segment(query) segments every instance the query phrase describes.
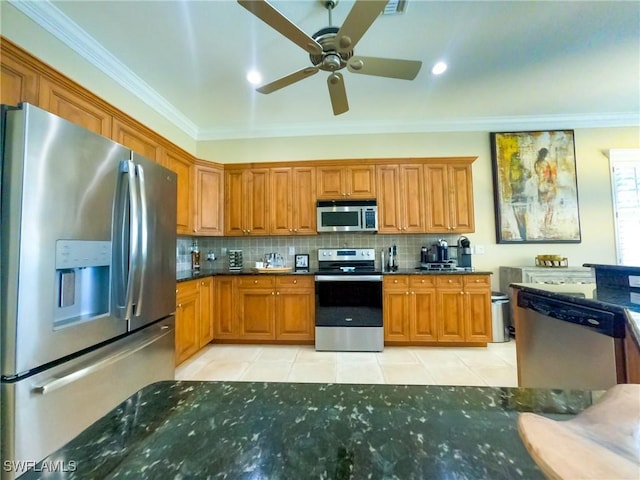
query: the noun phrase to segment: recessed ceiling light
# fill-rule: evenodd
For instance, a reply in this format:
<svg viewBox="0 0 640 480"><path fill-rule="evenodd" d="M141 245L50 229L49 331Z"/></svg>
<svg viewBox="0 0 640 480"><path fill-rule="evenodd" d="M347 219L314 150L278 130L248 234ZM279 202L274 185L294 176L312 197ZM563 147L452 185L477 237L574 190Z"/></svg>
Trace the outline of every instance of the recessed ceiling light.
<svg viewBox="0 0 640 480"><path fill-rule="evenodd" d="M256 85L262 82L262 76L259 72L255 70L252 70L248 72L246 77L249 83Z"/></svg>
<svg viewBox="0 0 640 480"><path fill-rule="evenodd" d="M441 62L438 62L433 66L431 70L432 74L437 75L439 75L443 73L447 70L447 65L445 62L439 61Z"/></svg>

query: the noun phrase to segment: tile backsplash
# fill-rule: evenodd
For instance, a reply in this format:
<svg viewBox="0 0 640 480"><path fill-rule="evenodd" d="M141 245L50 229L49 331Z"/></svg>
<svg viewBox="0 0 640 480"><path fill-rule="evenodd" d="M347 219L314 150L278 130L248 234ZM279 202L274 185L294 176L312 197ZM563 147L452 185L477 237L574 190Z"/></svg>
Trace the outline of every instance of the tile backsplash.
<svg viewBox="0 0 640 480"><path fill-rule="evenodd" d="M310 254L310 272L318 269L317 252L318 248L374 248L376 252L376 267L380 268L380 254L383 249L386 253L394 243L397 247L399 269L411 269L418 266L420 259L420 250L422 246L429 246L440 238L446 240L451 247L456 245L459 235L439 235L417 234L390 235L363 233L340 233L336 234L321 234L313 236L230 237L199 237L177 236L177 267L178 271L191 269L191 260L190 253L193 240L197 240L201 255L202 269L211 266L228 268L228 256L222 255L223 249L232 250L242 250L245 269L263 259L265 254L272 252L279 253L286 259L287 266L294 266L294 254ZM206 260L208 252L213 252L216 258L215 263ZM455 249L450 249L450 257L455 259Z"/></svg>

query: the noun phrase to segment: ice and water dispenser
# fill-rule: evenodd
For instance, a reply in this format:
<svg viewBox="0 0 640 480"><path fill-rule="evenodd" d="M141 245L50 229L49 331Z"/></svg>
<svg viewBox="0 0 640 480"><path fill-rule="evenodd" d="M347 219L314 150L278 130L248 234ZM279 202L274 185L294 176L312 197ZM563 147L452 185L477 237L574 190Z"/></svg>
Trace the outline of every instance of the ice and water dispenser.
<svg viewBox="0 0 640 480"><path fill-rule="evenodd" d="M56 245L56 255L55 259L56 275L56 305L54 319L54 327L61 327L71 324L86 321L109 312L110 286L111 241L57 240Z"/></svg>

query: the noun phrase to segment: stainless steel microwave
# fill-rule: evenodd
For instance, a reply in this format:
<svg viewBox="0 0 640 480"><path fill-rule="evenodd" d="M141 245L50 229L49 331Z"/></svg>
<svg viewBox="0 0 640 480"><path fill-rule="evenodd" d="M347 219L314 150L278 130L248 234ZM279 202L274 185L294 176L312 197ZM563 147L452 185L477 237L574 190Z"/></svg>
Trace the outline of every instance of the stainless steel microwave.
<svg viewBox="0 0 640 480"><path fill-rule="evenodd" d="M317 201L317 232L376 232L378 228L378 212L376 200L334 200L330 201Z"/></svg>

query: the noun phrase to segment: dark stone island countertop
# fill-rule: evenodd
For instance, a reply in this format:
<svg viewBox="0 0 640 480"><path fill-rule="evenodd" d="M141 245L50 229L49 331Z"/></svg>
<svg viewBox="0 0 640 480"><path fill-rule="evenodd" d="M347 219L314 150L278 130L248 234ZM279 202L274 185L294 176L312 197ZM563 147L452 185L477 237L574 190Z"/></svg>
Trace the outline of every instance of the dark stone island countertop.
<svg viewBox="0 0 640 480"><path fill-rule="evenodd" d="M21 479L50 478L205 479L350 479L535 479L544 477L523 446L517 431L517 419L520 412L533 411L555 419L570 419L595 401L602 392L480 387L421 386L168 381L153 384L136 393L51 456L23 475ZM49 473L42 468L62 461L75 467Z"/></svg>

